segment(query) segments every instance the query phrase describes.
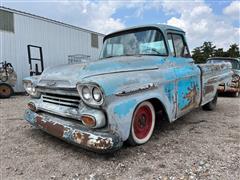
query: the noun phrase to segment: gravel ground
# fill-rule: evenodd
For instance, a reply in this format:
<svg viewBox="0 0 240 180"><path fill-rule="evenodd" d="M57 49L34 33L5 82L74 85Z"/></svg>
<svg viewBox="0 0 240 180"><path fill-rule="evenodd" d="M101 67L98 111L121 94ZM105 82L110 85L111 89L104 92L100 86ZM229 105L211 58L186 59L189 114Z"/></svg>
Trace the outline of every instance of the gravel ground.
<svg viewBox="0 0 240 180"><path fill-rule="evenodd" d="M34 128L23 120L23 112L25 108L28 97L24 96L15 96L10 99L0 99L0 116L1 140L0 144L1 152L0 157L1 167L0 171L1 179L89 179L96 179L100 180L109 179L193 179L230 179L235 180L240 178L240 98L226 97L219 97L216 110L211 112L198 109L185 116L171 124L164 122L156 129L154 134L150 141L144 145L136 147L131 147L126 145L121 149L113 154L102 155L87 151L66 143L39 130Z"/></svg>

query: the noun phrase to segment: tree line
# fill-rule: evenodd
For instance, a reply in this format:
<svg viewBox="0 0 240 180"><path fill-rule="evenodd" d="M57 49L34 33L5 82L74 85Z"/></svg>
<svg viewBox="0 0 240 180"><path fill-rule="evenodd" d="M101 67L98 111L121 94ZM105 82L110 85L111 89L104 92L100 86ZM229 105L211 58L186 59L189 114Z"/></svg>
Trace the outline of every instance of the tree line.
<svg viewBox="0 0 240 180"><path fill-rule="evenodd" d="M237 45L236 43L229 46L228 50L224 51L223 48L218 48L211 42L204 42L202 46L194 48L192 52L192 58L194 59L195 63L205 63L207 59L207 58L212 57L240 57L239 47L238 43Z"/></svg>

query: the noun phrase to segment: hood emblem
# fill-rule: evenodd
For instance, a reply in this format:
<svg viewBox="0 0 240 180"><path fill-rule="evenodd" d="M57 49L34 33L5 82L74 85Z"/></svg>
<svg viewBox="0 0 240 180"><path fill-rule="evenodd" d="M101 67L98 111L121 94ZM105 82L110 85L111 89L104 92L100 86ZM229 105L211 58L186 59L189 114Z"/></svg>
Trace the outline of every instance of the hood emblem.
<svg viewBox="0 0 240 180"><path fill-rule="evenodd" d="M50 81L46 83L48 84L46 85L51 86L55 86L56 85L56 81Z"/></svg>

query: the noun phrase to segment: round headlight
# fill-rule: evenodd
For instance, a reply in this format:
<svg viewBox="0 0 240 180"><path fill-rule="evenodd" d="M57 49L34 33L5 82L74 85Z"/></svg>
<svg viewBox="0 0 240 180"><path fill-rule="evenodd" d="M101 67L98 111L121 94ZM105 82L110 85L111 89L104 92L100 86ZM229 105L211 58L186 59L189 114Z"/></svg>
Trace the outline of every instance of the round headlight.
<svg viewBox="0 0 240 180"><path fill-rule="evenodd" d="M100 102L102 99L102 94L99 88L95 87L94 87L92 92L94 100L98 102Z"/></svg>
<svg viewBox="0 0 240 180"><path fill-rule="evenodd" d="M25 89L28 94L31 94L32 90L32 84L30 83L25 83L24 86Z"/></svg>
<svg viewBox="0 0 240 180"><path fill-rule="evenodd" d="M85 100L90 100L91 96L90 89L86 86L85 85L82 89L82 95Z"/></svg>
<svg viewBox="0 0 240 180"><path fill-rule="evenodd" d="M27 93L32 96L36 97L40 95L39 94L36 89L31 82L26 82L25 84L24 82L24 87Z"/></svg>
<svg viewBox="0 0 240 180"><path fill-rule="evenodd" d="M32 94L36 94L36 88L34 87L32 87Z"/></svg>

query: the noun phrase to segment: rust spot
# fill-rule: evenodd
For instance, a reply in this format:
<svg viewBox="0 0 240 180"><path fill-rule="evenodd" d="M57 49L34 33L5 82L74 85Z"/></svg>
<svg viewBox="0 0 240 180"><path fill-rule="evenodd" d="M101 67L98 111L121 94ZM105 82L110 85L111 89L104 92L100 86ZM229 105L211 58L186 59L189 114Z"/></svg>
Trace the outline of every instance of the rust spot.
<svg viewBox="0 0 240 180"><path fill-rule="evenodd" d="M188 88L189 92L183 97L187 99L188 99L189 103L184 107L180 110L187 110L187 109L195 107L196 103L197 104L196 100L197 94L196 84L195 86L194 84L192 88Z"/></svg>
<svg viewBox="0 0 240 180"><path fill-rule="evenodd" d="M89 138L90 135L88 134L84 134L79 132L75 132L77 133L74 133L74 137L77 143L81 144L86 145L88 144Z"/></svg>
<svg viewBox="0 0 240 180"><path fill-rule="evenodd" d="M57 137L61 137L60 138L62 137L64 132L64 128L63 126L59 124L54 122L44 121L43 121L42 117L38 116L36 118L36 125L43 129L44 129L51 134Z"/></svg>
<svg viewBox="0 0 240 180"><path fill-rule="evenodd" d="M210 93L214 91L214 86L210 85L211 86L205 86L204 89L204 93L206 94Z"/></svg>
<svg viewBox="0 0 240 180"><path fill-rule="evenodd" d="M106 147L105 148L111 147L111 141L106 139L100 138L99 138L96 140L95 147L100 148Z"/></svg>
<svg viewBox="0 0 240 180"><path fill-rule="evenodd" d="M85 133L75 132L74 135L75 143L76 141L79 145L80 144L96 149L106 149L110 147L112 146L110 145L112 145L110 140L106 138L102 138L98 137L95 138L90 136L90 135Z"/></svg>

